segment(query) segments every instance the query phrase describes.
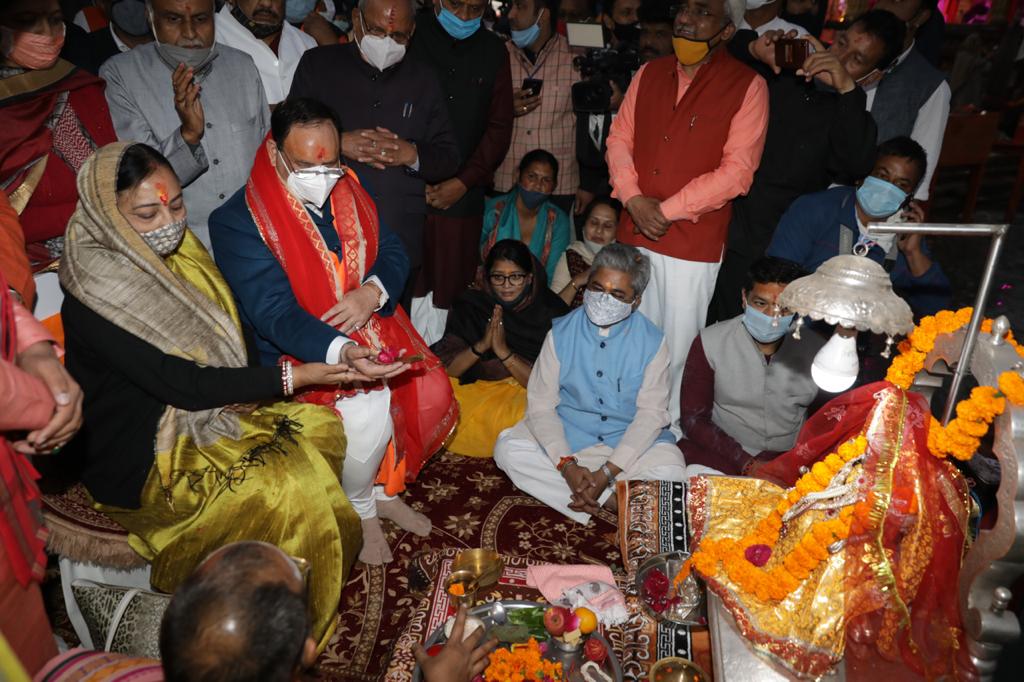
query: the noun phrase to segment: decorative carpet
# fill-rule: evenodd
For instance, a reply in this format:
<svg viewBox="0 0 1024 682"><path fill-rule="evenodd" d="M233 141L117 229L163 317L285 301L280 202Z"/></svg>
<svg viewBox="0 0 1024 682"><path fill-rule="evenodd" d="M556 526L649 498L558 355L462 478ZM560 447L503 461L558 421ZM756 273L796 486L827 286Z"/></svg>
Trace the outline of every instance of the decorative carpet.
<svg viewBox="0 0 1024 682"><path fill-rule="evenodd" d="M584 527L515 489L491 459L470 458L444 453L434 457L404 497L411 506L429 517L434 525L430 535L422 539L385 521L385 531L396 561L378 568L357 562L342 593L337 631L317 662L316 675L321 680L377 682L385 676L398 641L416 615L418 606L429 596L436 574L431 568L440 556L451 554L443 550L481 547L522 559L522 563L588 563L609 565L616 574L623 573L614 515L603 512Z"/></svg>

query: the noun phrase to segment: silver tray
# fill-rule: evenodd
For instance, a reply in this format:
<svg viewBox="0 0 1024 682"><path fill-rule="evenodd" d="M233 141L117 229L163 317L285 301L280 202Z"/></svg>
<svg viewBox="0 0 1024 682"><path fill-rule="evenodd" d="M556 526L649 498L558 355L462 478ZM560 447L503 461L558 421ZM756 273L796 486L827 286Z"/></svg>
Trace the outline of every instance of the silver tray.
<svg viewBox="0 0 1024 682"><path fill-rule="evenodd" d="M549 641L548 652L544 655L547 659L563 663L563 670L570 670L575 663L577 670L572 675L565 678L567 682L583 682L584 678L580 675L578 668L587 661L583 656L583 647L572 653L558 651ZM615 682L624 682L622 668L608 640L598 630L588 636L600 640L609 654L602 666L603 673L610 674ZM508 611L536 607L547 608L551 604L518 600L505 600L498 602ZM468 613L482 620L489 631L493 624L489 617L492 601L470 609ZM424 648L445 642L443 624L433 632L423 644ZM413 682L422 682L421 670L417 663L413 675Z"/></svg>
<svg viewBox="0 0 1024 682"><path fill-rule="evenodd" d="M686 625L707 625L704 606L705 588L692 573L684 584L683 603L660 614L655 612L647 603L644 592L643 583L650 571L657 568L671 581L689 556L688 552L676 551L651 557L641 564L636 572L635 587L638 598L645 612L653 619Z"/></svg>

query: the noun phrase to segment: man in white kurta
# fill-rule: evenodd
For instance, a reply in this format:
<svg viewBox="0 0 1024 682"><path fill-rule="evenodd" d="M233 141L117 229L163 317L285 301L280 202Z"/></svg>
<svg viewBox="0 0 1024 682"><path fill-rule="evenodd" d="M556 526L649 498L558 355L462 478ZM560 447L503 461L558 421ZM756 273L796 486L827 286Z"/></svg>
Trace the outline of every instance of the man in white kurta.
<svg viewBox="0 0 1024 682"><path fill-rule="evenodd" d="M670 356L663 332L636 310L651 273L650 260L633 246L610 244L596 255L582 306L555 322L531 371L526 418L500 435L494 451L495 461L516 486L579 523L586 523L600 505L615 507L614 486L616 480L685 480L685 463L669 428Z"/></svg>
<svg viewBox="0 0 1024 682"><path fill-rule="evenodd" d="M272 106L284 100L290 89L293 76L302 54L318 44L313 37L294 27L285 20L285 0L234 0L223 6L216 16L217 41L244 52L251 56L259 72L268 102Z"/></svg>

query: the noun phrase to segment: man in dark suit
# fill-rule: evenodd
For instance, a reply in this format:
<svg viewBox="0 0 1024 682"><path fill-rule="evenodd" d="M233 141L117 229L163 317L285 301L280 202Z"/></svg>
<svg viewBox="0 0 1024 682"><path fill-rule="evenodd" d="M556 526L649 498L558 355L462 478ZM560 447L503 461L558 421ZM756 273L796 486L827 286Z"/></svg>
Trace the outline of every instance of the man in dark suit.
<svg viewBox="0 0 1024 682"><path fill-rule="evenodd" d="M316 97L332 108L342 123L342 154L377 204L381 223L399 235L409 256L412 273L401 299L408 309L413 285L422 260L424 223L426 218L425 186L452 177L460 166L460 155L440 86L432 69L421 61L404 55L416 27L410 0L368 0L363 6L351 9L354 42L318 47L304 54L296 70L289 97Z"/></svg>
<svg viewBox="0 0 1024 682"><path fill-rule="evenodd" d="M98 29L89 34L88 39L91 51L98 67L111 57L153 40L145 8L145 0L113 0L110 6L110 25Z"/></svg>

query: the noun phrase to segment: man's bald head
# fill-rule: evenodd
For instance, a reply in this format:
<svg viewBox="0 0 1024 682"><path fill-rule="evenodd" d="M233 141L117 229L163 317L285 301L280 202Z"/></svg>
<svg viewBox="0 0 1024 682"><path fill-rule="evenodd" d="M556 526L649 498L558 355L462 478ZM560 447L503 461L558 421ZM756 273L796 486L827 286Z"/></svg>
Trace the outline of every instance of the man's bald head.
<svg viewBox="0 0 1024 682"><path fill-rule="evenodd" d="M227 546L211 554L176 591L165 613L161 628L160 647L165 677L170 682L288 682L306 660L312 643L308 638L310 626L301 576L294 564L280 549L266 543L244 542Z"/></svg>
<svg viewBox="0 0 1024 682"><path fill-rule="evenodd" d="M211 47L215 40L214 18L216 11L215 0L147 0L150 20L156 37L159 42L185 48L196 49Z"/></svg>
<svg viewBox="0 0 1024 682"><path fill-rule="evenodd" d="M354 34L357 42L361 41L365 35L372 35L381 38L390 37L401 45L407 45L415 30L415 9L411 0L360 0L357 7L353 8L351 18Z"/></svg>

